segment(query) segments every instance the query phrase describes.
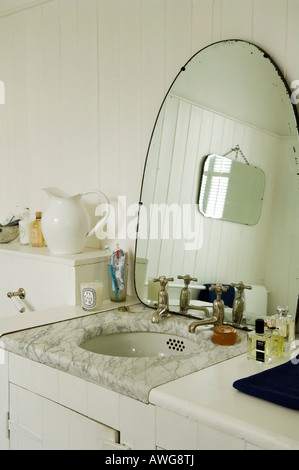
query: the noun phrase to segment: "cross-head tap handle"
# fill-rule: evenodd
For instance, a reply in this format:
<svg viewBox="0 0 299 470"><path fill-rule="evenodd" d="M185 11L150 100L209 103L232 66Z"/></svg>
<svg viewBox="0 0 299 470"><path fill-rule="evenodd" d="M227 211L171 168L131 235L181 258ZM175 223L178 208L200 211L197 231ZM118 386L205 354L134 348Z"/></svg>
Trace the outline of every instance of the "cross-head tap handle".
<svg viewBox="0 0 299 470"><path fill-rule="evenodd" d="M198 279L194 277L192 277L188 274L184 275L185 276L181 275L178 275L177 278L179 279L183 279L184 281L185 286L188 286L189 285L191 281L193 281L197 282Z"/></svg>
<svg viewBox="0 0 299 470"><path fill-rule="evenodd" d="M243 281L241 281L237 284L235 283L231 283L231 286L237 289L239 293L240 292L243 292L244 289L248 289L251 290L252 288L253 287L249 285L245 285Z"/></svg>
<svg viewBox="0 0 299 470"><path fill-rule="evenodd" d="M218 300L222 299L221 298L221 295L222 293L227 291L229 287L230 286L225 286L221 284L214 284L210 286L209 290L212 291L214 290L216 294Z"/></svg>
<svg viewBox="0 0 299 470"><path fill-rule="evenodd" d="M173 277L167 278L167 277L163 275L158 278L154 278L153 281L154 282L160 282L161 290L165 290L166 285L171 281L174 281L174 279Z"/></svg>

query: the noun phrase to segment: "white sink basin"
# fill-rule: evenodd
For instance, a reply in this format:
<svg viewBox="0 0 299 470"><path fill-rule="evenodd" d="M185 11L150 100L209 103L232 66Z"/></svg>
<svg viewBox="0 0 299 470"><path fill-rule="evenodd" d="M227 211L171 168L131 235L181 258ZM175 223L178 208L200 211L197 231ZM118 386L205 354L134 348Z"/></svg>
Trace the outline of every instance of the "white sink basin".
<svg viewBox="0 0 299 470"><path fill-rule="evenodd" d="M176 355L184 355L200 351L200 346L196 343L183 337L167 333L147 332L125 332L108 335L98 336L94 338L87 340L80 345L81 348L94 353L105 355L123 357L162 357Z"/></svg>

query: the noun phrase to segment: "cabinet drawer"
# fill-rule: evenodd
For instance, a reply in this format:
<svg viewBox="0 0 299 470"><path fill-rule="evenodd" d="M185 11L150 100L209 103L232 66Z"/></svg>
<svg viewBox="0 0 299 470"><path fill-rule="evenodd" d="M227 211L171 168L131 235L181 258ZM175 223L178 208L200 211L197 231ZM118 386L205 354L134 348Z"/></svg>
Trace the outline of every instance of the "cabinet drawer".
<svg viewBox="0 0 299 470"><path fill-rule="evenodd" d="M10 384L10 413L8 426L10 433L10 449L13 450L86 450L101 450L118 446L119 438L119 433L115 430L82 415L61 405L15 385Z"/></svg>

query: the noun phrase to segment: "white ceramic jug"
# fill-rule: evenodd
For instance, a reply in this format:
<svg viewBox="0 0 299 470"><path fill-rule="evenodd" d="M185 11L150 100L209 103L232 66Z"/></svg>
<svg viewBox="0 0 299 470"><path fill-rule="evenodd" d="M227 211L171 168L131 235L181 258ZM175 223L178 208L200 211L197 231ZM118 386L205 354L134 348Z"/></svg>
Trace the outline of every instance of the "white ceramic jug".
<svg viewBox="0 0 299 470"><path fill-rule="evenodd" d="M87 237L93 234L99 227L104 225L109 215L110 204L107 198L102 192L95 190L90 190L84 193L71 196L66 195L64 192L57 188L46 188L44 189L50 198L49 206L43 214L41 223L43 235L50 251L54 254L73 254L82 252L85 246ZM91 193L95 193L104 198L106 205L106 214L95 226L91 231L90 229L91 224L88 213L82 201L82 196Z"/></svg>

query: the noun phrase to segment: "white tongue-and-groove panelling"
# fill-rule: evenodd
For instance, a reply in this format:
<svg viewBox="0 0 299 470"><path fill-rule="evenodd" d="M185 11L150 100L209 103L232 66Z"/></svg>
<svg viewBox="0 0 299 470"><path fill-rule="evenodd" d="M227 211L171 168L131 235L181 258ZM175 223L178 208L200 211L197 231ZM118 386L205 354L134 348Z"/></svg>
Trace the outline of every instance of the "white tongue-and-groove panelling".
<svg viewBox="0 0 299 470"><path fill-rule="evenodd" d="M119 218L122 229L120 236L122 245L132 253L135 241L126 236L126 224L133 216L126 213L131 204L138 202L146 152L156 116L163 98L177 73L192 55L210 43L224 39L237 38L251 41L266 50L279 65L289 84L299 78L299 63L297 56L299 41L299 2L295 0L140 0L58 0L42 1L0 0L0 79L5 85L5 105L0 105L0 218L10 211L28 206L32 212L47 209L48 199L42 188L54 185L70 193L77 193L94 187L104 191L118 212L118 196L126 196L126 206ZM94 237L89 244L99 247L99 242Z"/></svg>

